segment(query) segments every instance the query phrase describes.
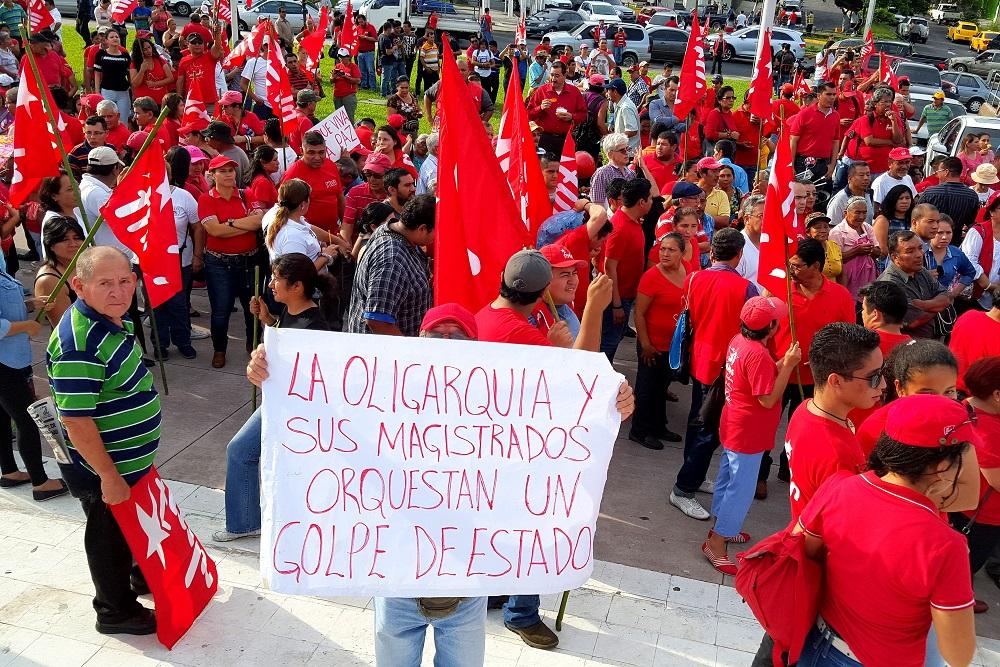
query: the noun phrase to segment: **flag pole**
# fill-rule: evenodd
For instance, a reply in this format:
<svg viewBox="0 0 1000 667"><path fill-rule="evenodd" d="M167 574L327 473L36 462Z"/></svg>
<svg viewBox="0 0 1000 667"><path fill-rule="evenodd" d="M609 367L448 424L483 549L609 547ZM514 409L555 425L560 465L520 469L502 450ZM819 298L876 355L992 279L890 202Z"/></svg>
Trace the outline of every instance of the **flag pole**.
<svg viewBox="0 0 1000 667"><path fill-rule="evenodd" d="M93 225L88 231L79 249L70 262L50 294L47 298L46 305L53 302L58 293L67 282L70 276L74 271L80 255L93 241L94 236L104 222L104 216L99 214ZM119 181L124 179L131 171L133 167L152 142L170 110L164 105L155 124L137 153L132 164L128 165L121 175ZM36 318L39 322L44 314L44 306Z"/></svg>
<svg viewBox="0 0 1000 667"><path fill-rule="evenodd" d="M254 267L254 298L259 304L260 296L260 268L259 264ZM259 337L259 326L260 322L259 317L255 317L253 322L252 337L252 343L251 352L257 348ZM252 407L255 412L257 408L257 401L258 395L257 386L252 383Z"/></svg>
<svg viewBox="0 0 1000 667"><path fill-rule="evenodd" d="M785 268L786 296L786 300L788 307L789 326L792 344L798 343L798 339L792 302L792 298L793 292L787 240L783 240L783 245ZM796 379L796 383L801 401L804 402L805 398L801 375L800 365L796 364L795 369ZM781 141L781 135L785 132L784 121L784 107L779 107L779 116L781 126L779 132L779 144Z"/></svg>
<svg viewBox="0 0 1000 667"><path fill-rule="evenodd" d="M166 350L161 346L155 316L155 308L150 305L147 298L146 306L149 314L151 335L156 348L154 354L159 366L163 387L164 395L169 395L169 392L162 352ZM141 326L141 322L137 324Z"/></svg>

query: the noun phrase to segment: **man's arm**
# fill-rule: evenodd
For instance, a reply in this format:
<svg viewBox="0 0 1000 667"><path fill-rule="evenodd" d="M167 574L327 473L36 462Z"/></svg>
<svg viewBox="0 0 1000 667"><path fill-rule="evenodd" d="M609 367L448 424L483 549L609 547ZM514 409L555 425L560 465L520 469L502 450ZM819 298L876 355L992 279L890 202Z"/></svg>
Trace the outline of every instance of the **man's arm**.
<svg viewBox="0 0 1000 667"><path fill-rule="evenodd" d="M210 50L211 56L216 60L221 60L224 56L224 50L223 43L224 45L223 29L221 23L218 23L214 32L214 40ZM212 75L214 78L214 71Z"/></svg>

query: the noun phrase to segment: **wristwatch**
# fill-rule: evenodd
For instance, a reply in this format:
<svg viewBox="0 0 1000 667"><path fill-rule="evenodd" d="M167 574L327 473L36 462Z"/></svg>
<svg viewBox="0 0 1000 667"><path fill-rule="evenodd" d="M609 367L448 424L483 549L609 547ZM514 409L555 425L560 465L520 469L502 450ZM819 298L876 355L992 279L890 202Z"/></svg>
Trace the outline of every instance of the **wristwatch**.
<svg viewBox="0 0 1000 667"><path fill-rule="evenodd" d="M233 218L229 218L228 220L227 218L226 224L231 227L235 226L234 225L234 220Z"/></svg>

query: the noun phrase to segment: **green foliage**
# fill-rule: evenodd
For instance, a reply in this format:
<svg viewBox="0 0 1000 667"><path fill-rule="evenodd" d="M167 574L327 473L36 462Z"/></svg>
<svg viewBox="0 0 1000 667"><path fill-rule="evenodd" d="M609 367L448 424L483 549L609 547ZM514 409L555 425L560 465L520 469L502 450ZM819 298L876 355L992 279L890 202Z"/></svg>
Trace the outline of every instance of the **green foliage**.
<svg viewBox="0 0 1000 667"><path fill-rule="evenodd" d="M874 22L891 25L895 24L895 15L887 9L879 7L877 7L874 13Z"/></svg>

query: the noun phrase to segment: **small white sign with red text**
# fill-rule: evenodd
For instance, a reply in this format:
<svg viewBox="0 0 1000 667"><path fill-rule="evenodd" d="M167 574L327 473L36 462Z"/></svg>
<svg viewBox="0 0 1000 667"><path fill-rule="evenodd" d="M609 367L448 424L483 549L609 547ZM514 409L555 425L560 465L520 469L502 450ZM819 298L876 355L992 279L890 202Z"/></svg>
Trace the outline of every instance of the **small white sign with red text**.
<svg viewBox="0 0 1000 667"><path fill-rule="evenodd" d="M341 107L325 119L313 126L312 130L320 132L324 137L327 148L327 156L331 161L336 161L356 147L362 144L348 116L345 108Z"/></svg>

